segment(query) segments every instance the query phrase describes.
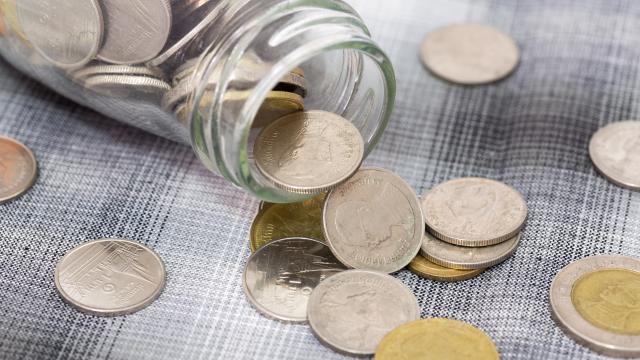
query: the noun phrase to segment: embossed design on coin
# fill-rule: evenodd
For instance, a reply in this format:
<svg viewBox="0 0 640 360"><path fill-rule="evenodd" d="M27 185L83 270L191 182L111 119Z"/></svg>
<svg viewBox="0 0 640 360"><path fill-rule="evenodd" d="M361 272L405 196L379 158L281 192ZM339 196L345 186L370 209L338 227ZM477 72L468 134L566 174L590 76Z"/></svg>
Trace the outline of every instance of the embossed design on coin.
<svg viewBox="0 0 640 360"><path fill-rule="evenodd" d="M420 250L424 228L420 203L413 189L397 175L387 170L374 168L366 168L359 171L346 182L330 192L325 203L323 222L325 237L332 251L341 262L349 267L391 273L404 268L416 255Z"/></svg>
<svg viewBox="0 0 640 360"><path fill-rule="evenodd" d="M521 234L518 235L506 241L496 245L474 248L455 245L442 241L427 233L424 238L421 254L428 260L442 266L457 269L481 269L490 267L499 264L512 256L520 242Z"/></svg>
<svg viewBox="0 0 640 360"><path fill-rule="evenodd" d="M620 186L634 190L640 190L640 121L625 121L611 124L601 129L592 137L589 149L591 158L596 167L607 179Z"/></svg>
<svg viewBox="0 0 640 360"><path fill-rule="evenodd" d="M312 330L320 341L337 351L352 355L366 355L373 354L380 340L390 331L400 325L420 318L420 308L414 295L402 282L390 276L377 272L361 270L350 270L332 276L323 282L313 291L308 304L308 320Z"/></svg>
<svg viewBox="0 0 640 360"><path fill-rule="evenodd" d="M464 270L447 268L439 265L428 260L421 255L418 255L409 265L409 270L422 277L437 281L452 282L468 280L477 276L482 273L486 269Z"/></svg>
<svg viewBox="0 0 640 360"><path fill-rule="evenodd" d="M0 136L0 204L10 201L24 194L34 183L37 177L37 163L34 154L23 144L15 140L5 137Z"/></svg>
<svg viewBox="0 0 640 360"><path fill-rule="evenodd" d="M493 27L479 24L457 24L443 27L431 32L424 40L421 51L422 60L426 67L437 76L452 82L465 85L477 85L490 83L500 80L512 73L518 65L520 54L516 43L508 36Z"/></svg>
<svg viewBox="0 0 640 360"><path fill-rule="evenodd" d="M356 172L362 161L364 153L364 142L358 130L347 120L337 115L322 111L307 111L284 116L264 128L255 143L254 154L258 169L277 186L285 190L300 193L316 193L328 190L340 184Z"/></svg>
<svg viewBox="0 0 640 360"><path fill-rule="evenodd" d="M488 179L478 178L460 178L443 183L435 187L425 195L422 204L425 221L432 234L442 240L456 245L473 247L493 245L514 237L523 228L527 215L527 206L525 201L518 191L500 182Z"/></svg>
<svg viewBox="0 0 640 360"><path fill-rule="evenodd" d="M496 346L488 335L481 330L470 324L456 320L440 318L429 318L431 319L417 320L401 325L385 336L376 350L375 360L465 360L469 359L480 360L499 360L500 356Z"/></svg>
<svg viewBox="0 0 640 360"><path fill-rule="evenodd" d="M330 276L346 269L331 253L326 245L316 240L300 238L288 238L274 241L257 250L249 259L245 268L243 279L245 293L250 302L262 313L269 317L288 322L307 322L307 303L312 291L321 281Z"/></svg>
<svg viewBox="0 0 640 360"><path fill-rule="evenodd" d="M70 0L66 1L54 0L22 0L17 3L20 22L29 40L37 51L46 59L55 65L64 68L69 68L82 66L94 58L101 44L104 29L102 13L97 0Z"/></svg>
<svg viewBox="0 0 640 360"><path fill-rule="evenodd" d="M600 255L579 260L570 264L560 271L551 285L550 298L552 313L557 322L569 336L593 350L610 356L629 357L640 357L640 259L616 255Z"/></svg>
<svg viewBox="0 0 640 360"><path fill-rule="evenodd" d="M85 243L69 251L59 262L55 270L55 281L56 287L62 298L71 305L82 311L101 316L115 316L129 314L138 311L152 303L160 294L165 284L165 268L163 262L155 252L147 247L133 241L116 239L103 239Z"/></svg>

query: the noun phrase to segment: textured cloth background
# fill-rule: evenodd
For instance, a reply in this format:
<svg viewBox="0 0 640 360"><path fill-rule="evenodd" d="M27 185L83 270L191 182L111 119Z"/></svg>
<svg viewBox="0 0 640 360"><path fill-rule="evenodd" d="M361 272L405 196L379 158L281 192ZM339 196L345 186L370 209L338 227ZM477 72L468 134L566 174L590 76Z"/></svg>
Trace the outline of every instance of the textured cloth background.
<svg viewBox="0 0 640 360"><path fill-rule="evenodd" d="M522 191L531 211L521 245L514 257L474 279L454 284L432 282L403 271L396 275L414 290L422 307L422 317L453 317L479 326L494 339L504 359L602 358L570 340L552 321L548 306L548 289L555 274L571 261L595 254L612 253L640 257L640 194L616 187L597 175L588 158L587 145L592 133L609 122L640 117L640 2L604 0L563 1L553 0L510 1L450 0L353 0L379 42L393 60L398 74L398 105L385 136L367 163L390 168L405 178L420 194L441 181L462 176L484 176L502 180ZM320 345L306 326L286 325L261 317L245 300L240 276L248 254L247 236L258 201L207 172L192 155L191 149L118 123L76 105L20 75L3 63L0 67L0 133L21 139L35 151L40 163L40 176L34 188L20 199L0 207L0 359L333 359L342 357ZM127 317L99 318L75 311L60 300L52 283L55 264L68 250L88 240L104 237L125 237L151 246L163 257L169 274L166 290L149 308ZM421 40L428 31L445 24L467 21L491 24L514 36L522 49L522 62L515 75L496 85L468 88L450 85L434 78L424 70L417 56Z"/></svg>

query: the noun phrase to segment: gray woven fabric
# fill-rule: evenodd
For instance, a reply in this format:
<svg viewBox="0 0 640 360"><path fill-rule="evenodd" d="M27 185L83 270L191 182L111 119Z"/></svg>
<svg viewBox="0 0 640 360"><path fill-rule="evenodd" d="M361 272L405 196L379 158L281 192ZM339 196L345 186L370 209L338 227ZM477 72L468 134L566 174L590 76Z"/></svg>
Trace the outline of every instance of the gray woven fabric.
<svg viewBox="0 0 640 360"><path fill-rule="evenodd" d="M639 117L640 3L636 1L590 0L481 1L477 0L362 0L352 1L370 25L374 36L393 59L398 75L397 108L387 132L367 163L390 168L404 177L420 194L441 181L462 176L484 176L505 181L523 192L531 209L522 244L513 258L474 279L454 284L432 282L403 271L396 275L413 289L422 307L422 317L452 317L480 326L495 340L504 359L603 358L568 339L552 321L548 307L548 290L555 273L572 261L595 254L614 253L640 257L640 194L618 188L597 175L588 159L587 144L592 133L609 122ZM242 269L249 252L246 238L258 201L204 170L189 148L115 122L60 97L3 64L0 68L0 133L21 139L35 151L40 163L40 177L34 188L22 198L0 208L0 359L325 359L342 358L318 343L306 326L285 325L262 317L246 303L241 284ZM134 315L115 318L100 318L79 313L61 302L53 286L53 270L58 259L69 249L88 240L105 237L125 237L154 247L167 263L168 279L166 290L152 306ZM434 78L423 69L417 54L423 35L439 26L464 20L492 24L514 36L522 50L522 63L514 75L497 85L469 88L450 85Z"/></svg>

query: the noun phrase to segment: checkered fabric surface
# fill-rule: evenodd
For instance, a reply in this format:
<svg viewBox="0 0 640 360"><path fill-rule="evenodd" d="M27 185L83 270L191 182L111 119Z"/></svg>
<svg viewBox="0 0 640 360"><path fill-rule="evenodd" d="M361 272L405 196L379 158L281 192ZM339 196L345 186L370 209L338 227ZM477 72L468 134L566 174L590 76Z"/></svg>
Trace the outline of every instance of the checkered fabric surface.
<svg viewBox="0 0 640 360"><path fill-rule="evenodd" d="M352 0L394 63L398 79L397 106L388 130L367 163L392 169L405 178L420 194L441 181L462 176L483 176L501 180L517 188L526 197L530 212L522 243L513 258L469 281L453 284L433 282L401 270L396 276L413 290L422 308L422 317L448 317L467 321L483 329L495 340L503 359L600 359L604 358L571 341L551 320L547 294L554 275L569 262L592 255L612 253L640 257L640 194L611 185L593 170L586 147L592 133L609 122L640 117L640 2L605 0L494 0ZM22 140L37 153L41 174L34 188L23 197L0 208L0 359L331 359L343 358L320 344L306 326L282 324L260 316L245 300L240 277L249 252L247 235L258 201L207 172L187 147L113 121L66 100L2 63L0 67L0 133ZM168 277L166 291L150 307L134 315L104 319L75 311L60 300L52 283L55 264L65 252L87 240L121 236L153 247L166 262ZM522 62L513 76L495 85L467 88L442 82L425 71L417 56L424 34L444 24L469 21L491 24L514 36L522 51Z"/></svg>

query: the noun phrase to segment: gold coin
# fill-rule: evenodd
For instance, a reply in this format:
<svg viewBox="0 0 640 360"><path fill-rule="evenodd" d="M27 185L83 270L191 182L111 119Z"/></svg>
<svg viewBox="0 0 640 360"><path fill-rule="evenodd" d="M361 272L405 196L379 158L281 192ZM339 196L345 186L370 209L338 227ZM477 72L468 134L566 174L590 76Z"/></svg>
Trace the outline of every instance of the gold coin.
<svg viewBox="0 0 640 360"><path fill-rule="evenodd" d="M263 127L276 120L286 115L296 112L304 110L304 102L303 97L295 93L283 91L271 91L261 106L255 118L252 126L255 128Z"/></svg>
<svg viewBox="0 0 640 360"><path fill-rule="evenodd" d="M572 303L580 315L591 324L604 330L623 335L640 336L640 272L623 269L604 269L585 274L577 280L572 289L571 296Z"/></svg>
<svg viewBox="0 0 640 360"><path fill-rule="evenodd" d="M10 201L19 197L29 190L36 181L38 169L36 159L32 151L23 144L11 138L0 136L0 204Z"/></svg>
<svg viewBox="0 0 640 360"><path fill-rule="evenodd" d="M325 242L322 227L322 211L326 194L322 194L310 199L299 203L283 204L271 204L267 203L262 207L254 220L250 232L250 245L252 252L272 241L285 238L298 237L309 238Z"/></svg>
<svg viewBox="0 0 640 360"><path fill-rule="evenodd" d="M485 269L465 270L452 269L438 265L428 260L419 254L411 262L408 267L414 273L422 277L433 280L439 281L452 282L461 281L473 278L484 272Z"/></svg>
<svg viewBox="0 0 640 360"><path fill-rule="evenodd" d="M440 318L430 318L407 323L398 327L386 335L377 347L375 355L375 360L412 360L416 359L427 360L464 360L468 359L481 360L499 360L500 358L497 348L489 336L476 327L462 321Z"/></svg>

